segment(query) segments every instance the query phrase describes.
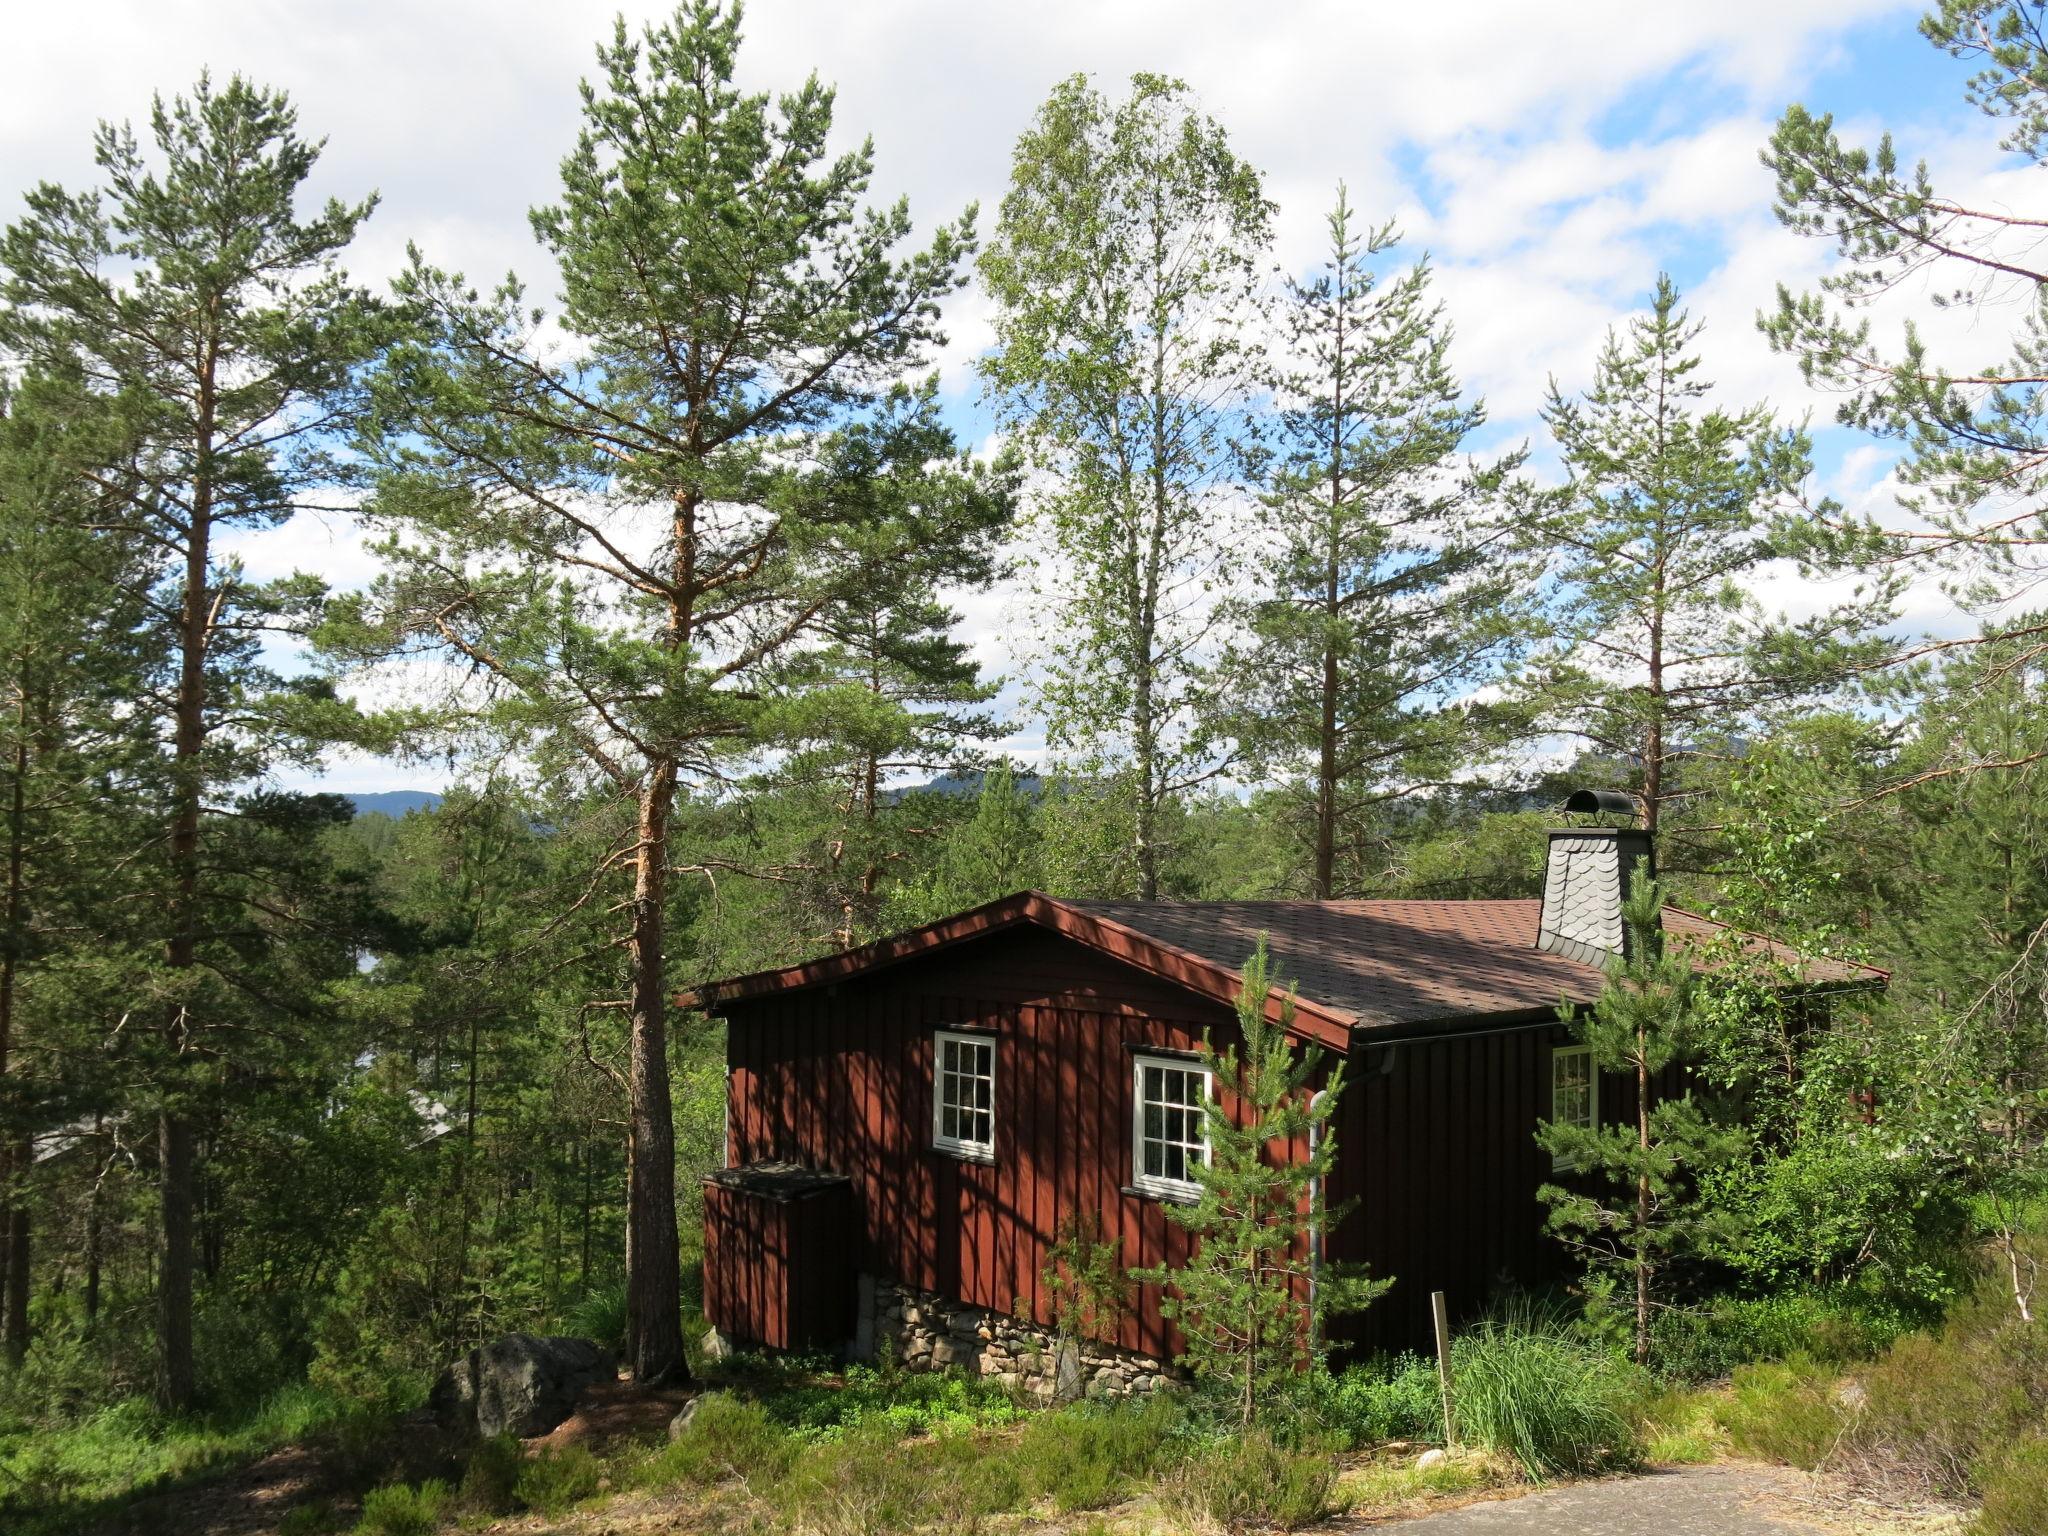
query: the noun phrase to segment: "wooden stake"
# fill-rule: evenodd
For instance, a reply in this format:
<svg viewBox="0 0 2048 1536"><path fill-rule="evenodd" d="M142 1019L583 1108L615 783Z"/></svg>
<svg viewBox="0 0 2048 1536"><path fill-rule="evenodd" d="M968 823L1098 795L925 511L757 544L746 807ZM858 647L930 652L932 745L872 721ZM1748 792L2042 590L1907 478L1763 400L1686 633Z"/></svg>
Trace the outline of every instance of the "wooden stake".
<svg viewBox="0 0 2048 1536"><path fill-rule="evenodd" d="M1455 1430L1453 1382L1446 1300L1444 1291L1436 1291L1431 1293L1431 1304L1436 1340L1447 1449L1457 1443Z"/></svg>

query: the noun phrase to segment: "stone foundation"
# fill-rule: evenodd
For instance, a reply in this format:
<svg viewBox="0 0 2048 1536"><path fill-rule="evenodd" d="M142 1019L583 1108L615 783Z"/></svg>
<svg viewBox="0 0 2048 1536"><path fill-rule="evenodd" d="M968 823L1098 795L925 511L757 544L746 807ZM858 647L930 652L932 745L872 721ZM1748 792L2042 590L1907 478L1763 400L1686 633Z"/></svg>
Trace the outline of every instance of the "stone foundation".
<svg viewBox="0 0 2048 1536"><path fill-rule="evenodd" d="M1062 1393L1061 1342L1053 1331L1010 1316L863 1276L856 1353L868 1358L892 1359L913 1370L958 1368L991 1379L1006 1387L1049 1399L1059 1396L1122 1396L1149 1393L1180 1378L1170 1365L1156 1359L1085 1340L1071 1345Z"/></svg>

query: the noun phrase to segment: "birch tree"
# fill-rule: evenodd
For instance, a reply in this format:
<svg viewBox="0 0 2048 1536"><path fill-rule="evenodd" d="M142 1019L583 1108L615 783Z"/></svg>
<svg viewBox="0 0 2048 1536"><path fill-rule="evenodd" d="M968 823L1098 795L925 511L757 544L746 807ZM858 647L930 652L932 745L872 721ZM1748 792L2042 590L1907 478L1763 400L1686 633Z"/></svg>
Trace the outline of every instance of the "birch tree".
<svg viewBox="0 0 2048 1536"><path fill-rule="evenodd" d="M1141 73L1115 106L1083 75L1061 82L1018 143L997 234L981 261L982 280L996 304L997 349L984 361L984 377L1004 430L1013 433L1041 474L1038 517L1061 568L1046 583L1058 617L1047 625L1046 703L1052 744L1079 753L1089 770L1128 776L1129 846L1135 892L1146 900L1160 894L1160 808L1217 769L1205 699L1218 579L1243 483L1238 449L1257 378L1256 301L1272 215L1257 173L1231 151L1222 127L1199 111L1181 82Z"/></svg>

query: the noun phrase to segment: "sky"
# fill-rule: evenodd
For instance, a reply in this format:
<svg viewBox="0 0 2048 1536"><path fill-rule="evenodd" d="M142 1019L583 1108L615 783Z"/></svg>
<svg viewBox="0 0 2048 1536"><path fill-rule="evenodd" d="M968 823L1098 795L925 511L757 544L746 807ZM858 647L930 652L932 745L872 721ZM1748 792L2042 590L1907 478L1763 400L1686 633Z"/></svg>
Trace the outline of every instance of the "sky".
<svg viewBox="0 0 2048 1536"><path fill-rule="evenodd" d="M985 231L1003 190L1014 140L1056 80L1087 71L1111 92L1141 68L1185 79L1279 203L1278 260L1297 271L1316 262L1324 215L1340 180L1363 217L1397 221L1409 254L1430 253L1456 334L1453 363L1492 414L1485 446L1542 439L1537 413L1550 378L1569 391L1587 383L1603 333L1642 308L1660 270L1672 273L1706 327L1707 369L1730 404L1767 400L1790 419L1810 414L1818 429L1817 488L1854 508L1886 504L1890 450L1828 424L1833 411L1755 331L1780 282L1809 288L1832 253L1781 228L1758 152L1787 102L1835 113L1847 136L1867 142L1889 129L1906 157L1928 157L1941 181L2014 205L2025 192L1991 125L1960 102L1965 68L1930 48L1914 30L1921 5L1890 0L1719 0L1715 3L1477 0L1454 6L1183 1L759 0L748 7L742 83L788 90L814 71L836 87L839 137L873 136L878 195L904 195L927 227L978 201ZM434 262L485 282L516 269L545 301L553 284L533 245L525 211L549 199L576 128L577 90L617 9L585 0L144 0L84 0L83 7L13 2L0 69L0 222L15 218L21 193L40 181L89 184L94 123L146 119L151 94L237 71L291 92L307 134L328 139L313 190L382 200L348 265L360 278L388 278L413 242ZM374 567L346 520L301 518L241 551L255 575L314 568L341 585L365 580ZM989 430L970 369L990 336L984 300L969 289L947 315L952 341L940 362L952 420L970 442ZM970 604L965 625L985 666L1009 671L1019 596L1012 590ZM361 791L422 785L421 770L366 758L330 762L323 784ZM1952 632L1963 620L1924 582L1905 617L1911 626ZM1762 597L1796 608L1806 597L1789 576ZM624 14L635 28L663 7L634 4Z"/></svg>

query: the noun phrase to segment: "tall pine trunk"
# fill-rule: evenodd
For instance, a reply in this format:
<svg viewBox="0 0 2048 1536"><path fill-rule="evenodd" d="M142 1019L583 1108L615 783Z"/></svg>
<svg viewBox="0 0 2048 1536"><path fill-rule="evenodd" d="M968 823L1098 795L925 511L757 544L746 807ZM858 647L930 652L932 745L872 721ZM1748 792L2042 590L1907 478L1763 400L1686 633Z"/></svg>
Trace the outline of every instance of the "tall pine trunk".
<svg viewBox="0 0 2048 1536"><path fill-rule="evenodd" d="M665 910L668 836L678 771L673 757L656 760L639 801L638 844L631 939L632 987L628 1082L630 1108L628 1194L628 1352L636 1382L651 1385L689 1376L681 1335L679 1242L675 1203L674 1136L666 1049Z"/></svg>
<svg viewBox="0 0 2048 1536"><path fill-rule="evenodd" d="M206 721L206 658L212 620L208 587L213 489L216 354L210 346L200 373L193 493L179 629L179 675L175 700L170 855L172 884L166 964L174 972L190 972L197 963L200 925L199 858ZM179 1062L193 1026L182 1001L171 1004L163 1026L168 1055L158 1129L160 1200L157 1293L157 1394L160 1405L169 1412L188 1412L196 1398L192 1338L196 1137L186 1106L180 1103Z"/></svg>
<svg viewBox="0 0 2048 1536"><path fill-rule="evenodd" d="M26 781L29 765L28 730L28 687L23 683L18 703L18 735L13 755L9 805L7 870L4 933L0 933L0 1082L14 1069L18 967L25 940ZM0 1148L0 1254L4 1254L4 1295L0 1295L5 1359L17 1367L25 1357L28 1344L28 1305L30 1289L30 1230L25 1187L33 1161L26 1132Z"/></svg>
<svg viewBox="0 0 2048 1536"><path fill-rule="evenodd" d="M1647 1366L1650 1354L1652 1263L1649 1250L1652 1196L1648 1159L1651 1143L1650 1106L1650 1078L1647 1061L1647 1034L1639 1029L1636 1067L1637 1085L1637 1125L1641 1163L1636 1187L1635 1274L1635 1358L1638 1365Z"/></svg>

